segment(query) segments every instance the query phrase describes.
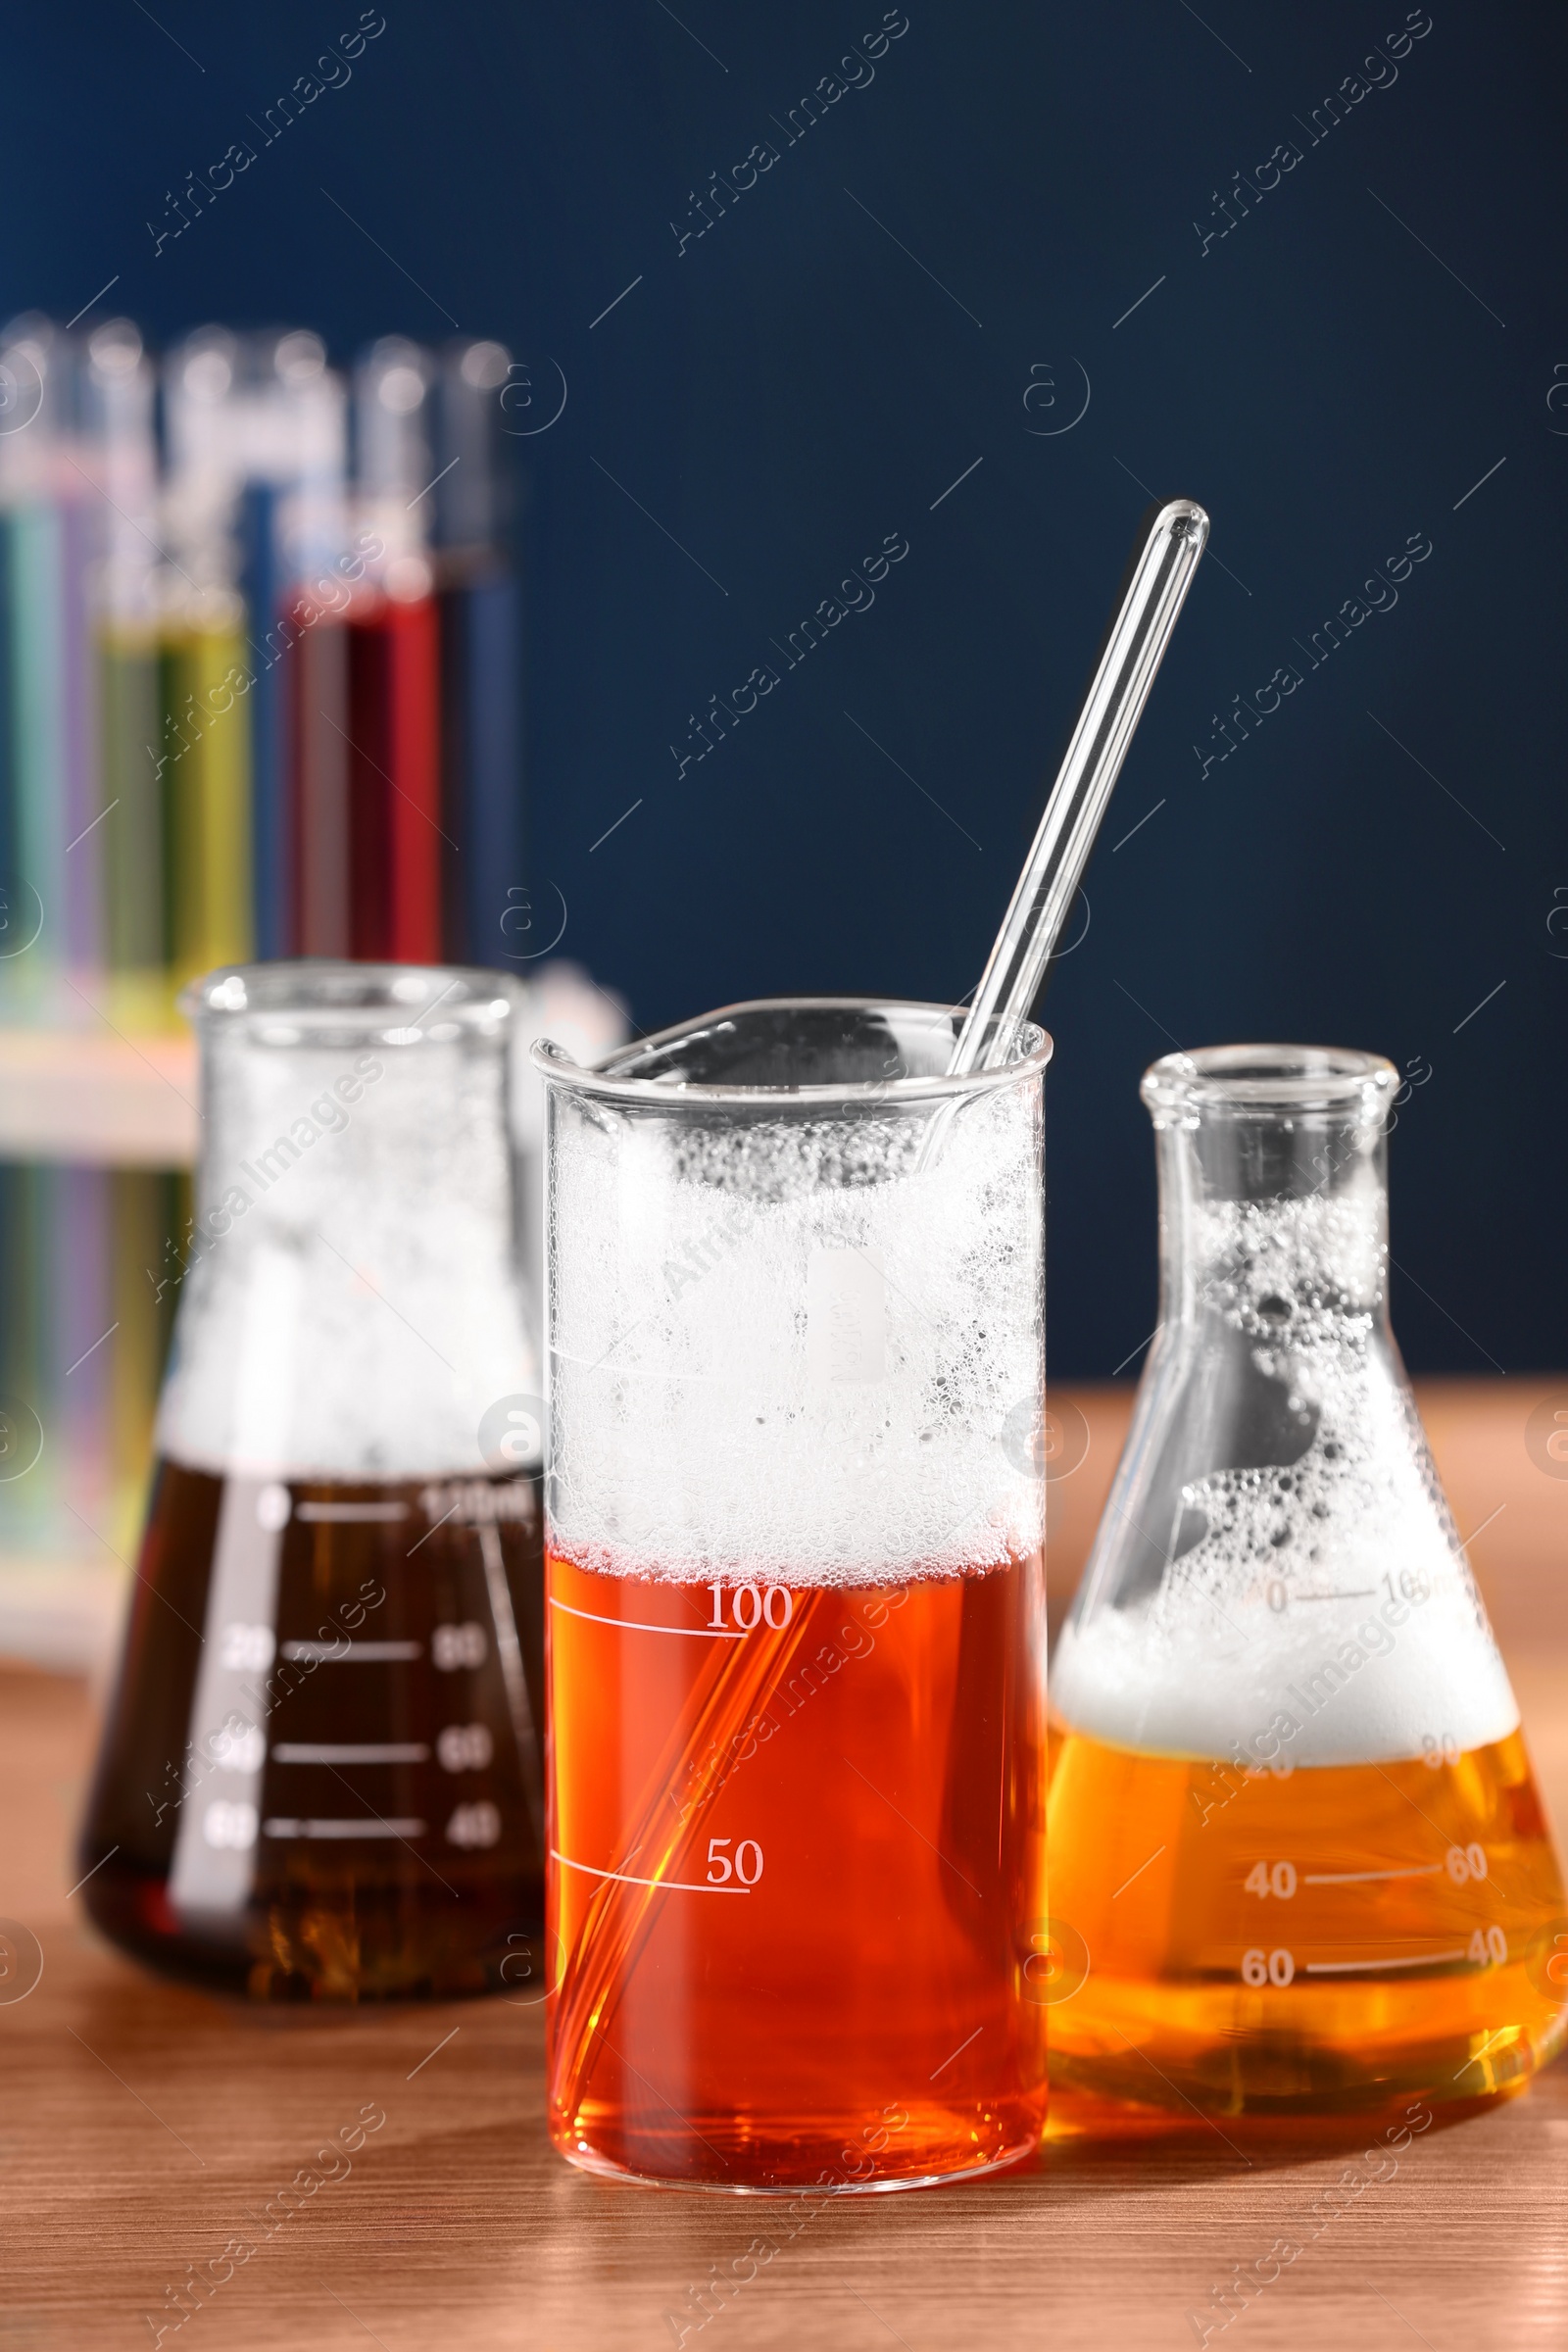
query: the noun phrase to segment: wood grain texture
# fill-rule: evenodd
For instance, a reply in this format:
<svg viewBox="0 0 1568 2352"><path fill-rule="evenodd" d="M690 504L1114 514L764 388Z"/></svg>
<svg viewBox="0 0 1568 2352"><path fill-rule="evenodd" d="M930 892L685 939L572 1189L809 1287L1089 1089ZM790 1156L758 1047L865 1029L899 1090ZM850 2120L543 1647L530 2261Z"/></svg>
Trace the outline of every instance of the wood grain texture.
<svg viewBox="0 0 1568 2352"><path fill-rule="evenodd" d="M1568 2342L1568 2072L1553 2068L1527 2098L1425 2134L1317 2236L1307 2211L1360 2146L1235 2151L1213 2130L1141 2148L1050 2147L1036 2170L961 2189L849 2200L792 2222L778 2203L618 2187L575 2174L549 2151L542 2132L541 2011L508 1999L345 2015L262 2012L151 1981L96 1939L69 1893L74 1836L96 1724L82 1685L20 1671L0 1675L0 1910L39 1938L44 1975L27 1998L0 2006L0 2347L146 2347L187 2267L263 2228L251 2217L367 2107L386 2115L340 2180L318 2187L164 2345L253 2352L281 2347L620 2352L676 2342L666 2312L692 2320L690 2294L762 2236L778 2250L688 2347L830 2346L852 2352L971 2344L1106 2352L1196 2343L1187 2316L1229 2272L1288 2238L1302 2250L1212 2344L1478 2352ZM1547 1478L1525 1453L1523 1421L1545 1389L1512 1383L1424 1396L1463 1531L1502 1500L1523 1550L1493 1542L1484 1559L1548 1803L1568 1820L1568 1642L1559 1637L1566 1482ZM1082 1548L1113 1458L1124 1398L1079 1396L1094 1437L1077 1496L1057 1508L1058 1556Z"/></svg>

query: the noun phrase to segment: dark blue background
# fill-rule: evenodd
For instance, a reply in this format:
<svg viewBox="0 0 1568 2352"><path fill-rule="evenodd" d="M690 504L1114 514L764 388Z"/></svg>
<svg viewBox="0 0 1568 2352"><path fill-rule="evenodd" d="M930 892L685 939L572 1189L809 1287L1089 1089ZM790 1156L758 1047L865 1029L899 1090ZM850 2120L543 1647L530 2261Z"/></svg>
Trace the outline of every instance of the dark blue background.
<svg viewBox="0 0 1568 2352"><path fill-rule="evenodd" d="M1310 114L1407 15L1403 6L1084 5L909 0L909 30L794 145L782 125L881 6L630 0L584 8L385 0L385 32L270 146L249 126L360 15L351 2L247 11L114 3L17 17L0 106L9 170L2 301L70 317L101 285L159 341L206 318L315 323L342 358L378 331L497 333L531 364L534 398L525 462L532 883L565 893L568 952L626 997L643 1028L754 993L880 991L952 1001L971 988L1027 842L1148 489L1202 499L1215 532L1087 881L1092 923L1050 994L1053 1370L1108 1374L1153 1323L1153 1169L1136 1079L1169 1046L1267 1037L1365 1045L1422 1072L1393 1147L1397 1328L1417 1368L1526 1370L1564 1362L1562 1012L1568 986L1568 843L1562 769L1568 388L1563 248L1565 18L1544 7L1434 5L1432 31L1328 134L1309 144ZM692 712L741 682L888 532L906 535L910 555L711 756L676 774ZM1311 671L1296 647L1417 531L1434 544L1390 610ZM1200 774L1215 712L1294 660L1304 683L1235 756ZM257 162L155 257L170 191L249 137ZM700 241L690 195L766 139L779 161ZM1289 139L1302 160L1222 241L1213 197Z"/></svg>

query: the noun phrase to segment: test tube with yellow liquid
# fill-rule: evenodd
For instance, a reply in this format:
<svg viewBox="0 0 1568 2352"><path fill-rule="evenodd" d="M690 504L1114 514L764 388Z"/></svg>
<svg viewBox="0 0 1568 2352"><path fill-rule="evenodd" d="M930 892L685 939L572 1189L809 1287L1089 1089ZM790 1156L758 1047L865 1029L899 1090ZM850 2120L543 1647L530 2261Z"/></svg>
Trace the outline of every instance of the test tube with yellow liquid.
<svg viewBox="0 0 1568 2352"><path fill-rule="evenodd" d="M166 849L167 945L172 981L176 989L217 964L247 960L253 947L251 764L248 702L256 667L238 585L238 455L232 391L240 357L237 337L217 327L198 330L168 357L165 372L165 409L170 461L164 521L165 562L160 578L161 779Z"/></svg>
<svg viewBox="0 0 1568 2352"><path fill-rule="evenodd" d="M163 772L170 964L176 987L218 964L244 960L252 950L250 741L243 702L243 683L249 675L241 600L231 588L214 585L172 599L165 616L160 662L166 757Z"/></svg>

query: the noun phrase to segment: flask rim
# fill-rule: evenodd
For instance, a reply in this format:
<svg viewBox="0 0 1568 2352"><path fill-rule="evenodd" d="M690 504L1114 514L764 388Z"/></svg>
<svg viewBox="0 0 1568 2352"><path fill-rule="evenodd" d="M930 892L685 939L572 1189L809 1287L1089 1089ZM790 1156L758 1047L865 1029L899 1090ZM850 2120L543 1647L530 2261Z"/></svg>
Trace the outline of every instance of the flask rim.
<svg viewBox="0 0 1568 2352"><path fill-rule="evenodd" d="M1139 1091L1156 1125L1193 1122L1202 1115L1252 1117L1321 1115L1380 1123L1391 1107L1399 1085L1398 1072L1385 1056L1355 1049L1271 1043L1217 1046L1177 1052L1161 1057L1146 1071Z"/></svg>
<svg viewBox="0 0 1568 2352"><path fill-rule="evenodd" d="M505 1035L522 1006L523 991L513 975L477 967L409 964L303 957L219 967L186 985L176 999L177 1008L201 1036L211 1036L238 1024L250 1027L260 1043L280 1045L321 1043L348 1035L389 1046L444 1044L457 1032L493 1038Z"/></svg>
<svg viewBox="0 0 1568 2352"><path fill-rule="evenodd" d="M1052 1037L1032 1021L1015 1025L1013 1040L1017 1051L999 1066L960 1073L831 1081L807 1085L720 1084L670 1076L639 1076L627 1064L656 1060L683 1043L695 1044L721 1025L734 1025L751 1015L832 1012L929 1016L933 1026L949 1021L954 1043L964 1008L887 997L824 996L746 1000L717 1008L613 1050L595 1064L579 1065L555 1042L545 1037L532 1044L531 1060L547 1081L591 1096L670 1108L686 1102L698 1105L851 1107L886 1102L900 1105L974 1096L1041 1077L1054 1051Z"/></svg>

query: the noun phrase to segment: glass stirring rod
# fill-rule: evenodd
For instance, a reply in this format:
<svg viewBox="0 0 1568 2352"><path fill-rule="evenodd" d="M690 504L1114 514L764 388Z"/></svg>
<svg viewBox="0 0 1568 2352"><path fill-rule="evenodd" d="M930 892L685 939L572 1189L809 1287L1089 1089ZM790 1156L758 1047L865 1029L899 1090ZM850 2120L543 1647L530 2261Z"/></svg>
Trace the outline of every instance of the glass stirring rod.
<svg viewBox="0 0 1568 2352"><path fill-rule="evenodd" d="M951 1076L1004 1060L1016 1027L1030 1013L1209 532L1209 516L1200 505L1176 498L1146 514L1132 553L1121 597L1032 847L949 1063Z"/></svg>

